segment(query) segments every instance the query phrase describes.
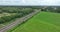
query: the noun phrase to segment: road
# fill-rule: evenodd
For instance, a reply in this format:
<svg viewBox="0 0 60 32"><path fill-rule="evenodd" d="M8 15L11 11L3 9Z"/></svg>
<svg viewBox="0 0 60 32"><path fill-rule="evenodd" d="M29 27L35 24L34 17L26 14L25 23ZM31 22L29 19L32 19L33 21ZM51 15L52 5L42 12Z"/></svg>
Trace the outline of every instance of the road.
<svg viewBox="0 0 60 32"><path fill-rule="evenodd" d="M19 24L23 23L24 22L28 19L30 18L39 12L41 11L38 10L37 12L37 10L33 12L28 15L25 16L16 20L10 24L8 24L8 25L3 27L3 28L0 29L0 32L5 32L10 29L14 27Z"/></svg>

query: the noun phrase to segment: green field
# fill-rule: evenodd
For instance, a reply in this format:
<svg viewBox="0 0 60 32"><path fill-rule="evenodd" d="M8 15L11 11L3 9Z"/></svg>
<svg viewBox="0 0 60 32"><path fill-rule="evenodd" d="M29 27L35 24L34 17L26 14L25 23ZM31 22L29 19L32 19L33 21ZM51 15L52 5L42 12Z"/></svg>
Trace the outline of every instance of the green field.
<svg viewBox="0 0 60 32"><path fill-rule="evenodd" d="M25 23L23 24L11 31L9 32L60 32L60 13L56 13L48 12L42 12L40 13L39 13L33 17Z"/></svg>

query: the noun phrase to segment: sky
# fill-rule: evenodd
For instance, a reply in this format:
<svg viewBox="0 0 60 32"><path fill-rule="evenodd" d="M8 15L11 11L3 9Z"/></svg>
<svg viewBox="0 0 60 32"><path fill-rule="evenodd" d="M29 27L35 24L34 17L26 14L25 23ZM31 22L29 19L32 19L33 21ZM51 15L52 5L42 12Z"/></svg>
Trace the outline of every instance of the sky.
<svg viewBox="0 0 60 32"><path fill-rule="evenodd" d="M0 0L0 5L53 5L58 6L56 5L60 6L60 0Z"/></svg>

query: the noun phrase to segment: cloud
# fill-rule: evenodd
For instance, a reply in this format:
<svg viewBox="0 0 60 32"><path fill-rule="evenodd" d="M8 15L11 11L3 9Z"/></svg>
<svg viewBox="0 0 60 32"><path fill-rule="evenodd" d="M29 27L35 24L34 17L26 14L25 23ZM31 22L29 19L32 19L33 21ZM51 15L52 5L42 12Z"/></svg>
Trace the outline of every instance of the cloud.
<svg viewBox="0 0 60 32"><path fill-rule="evenodd" d="M45 0L41 2L41 5L56 5L60 5L60 4L58 4L58 1L60 3L60 0Z"/></svg>
<svg viewBox="0 0 60 32"><path fill-rule="evenodd" d="M0 5L60 5L60 0L0 0Z"/></svg>
<svg viewBox="0 0 60 32"><path fill-rule="evenodd" d="M25 0L24 6L25 5L60 5L60 0Z"/></svg>
<svg viewBox="0 0 60 32"><path fill-rule="evenodd" d="M0 0L0 5L19 5L20 1L21 0Z"/></svg>

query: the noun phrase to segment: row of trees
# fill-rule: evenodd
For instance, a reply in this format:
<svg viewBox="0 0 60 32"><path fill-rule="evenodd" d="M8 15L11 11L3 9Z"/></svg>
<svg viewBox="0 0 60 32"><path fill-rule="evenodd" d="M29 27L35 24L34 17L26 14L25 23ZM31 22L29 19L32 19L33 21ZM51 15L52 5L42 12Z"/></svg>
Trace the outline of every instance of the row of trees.
<svg viewBox="0 0 60 32"><path fill-rule="evenodd" d="M42 9L44 8L41 8L41 11L45 11L52 12L60 13L60 8L56 7L45 7L47 8Z"/></svg>
<svg viewBox="0 0 60 32"><path fill-rule="evenodd" d="M0 13L4 12L11 13L15 13L20 11L21 9L20 8L12 7L1 7L0 9Z"/></svg>
<svg viewBox="0 0 60 32"><path fill-rule="evenodd" d="M24 8L12 7L6 7L2 8L1 6L0 11L0 13L4 12L11 13L19 13L25 10L27 11L27 10L31 11L33 9L31 8Z"/></svg>

